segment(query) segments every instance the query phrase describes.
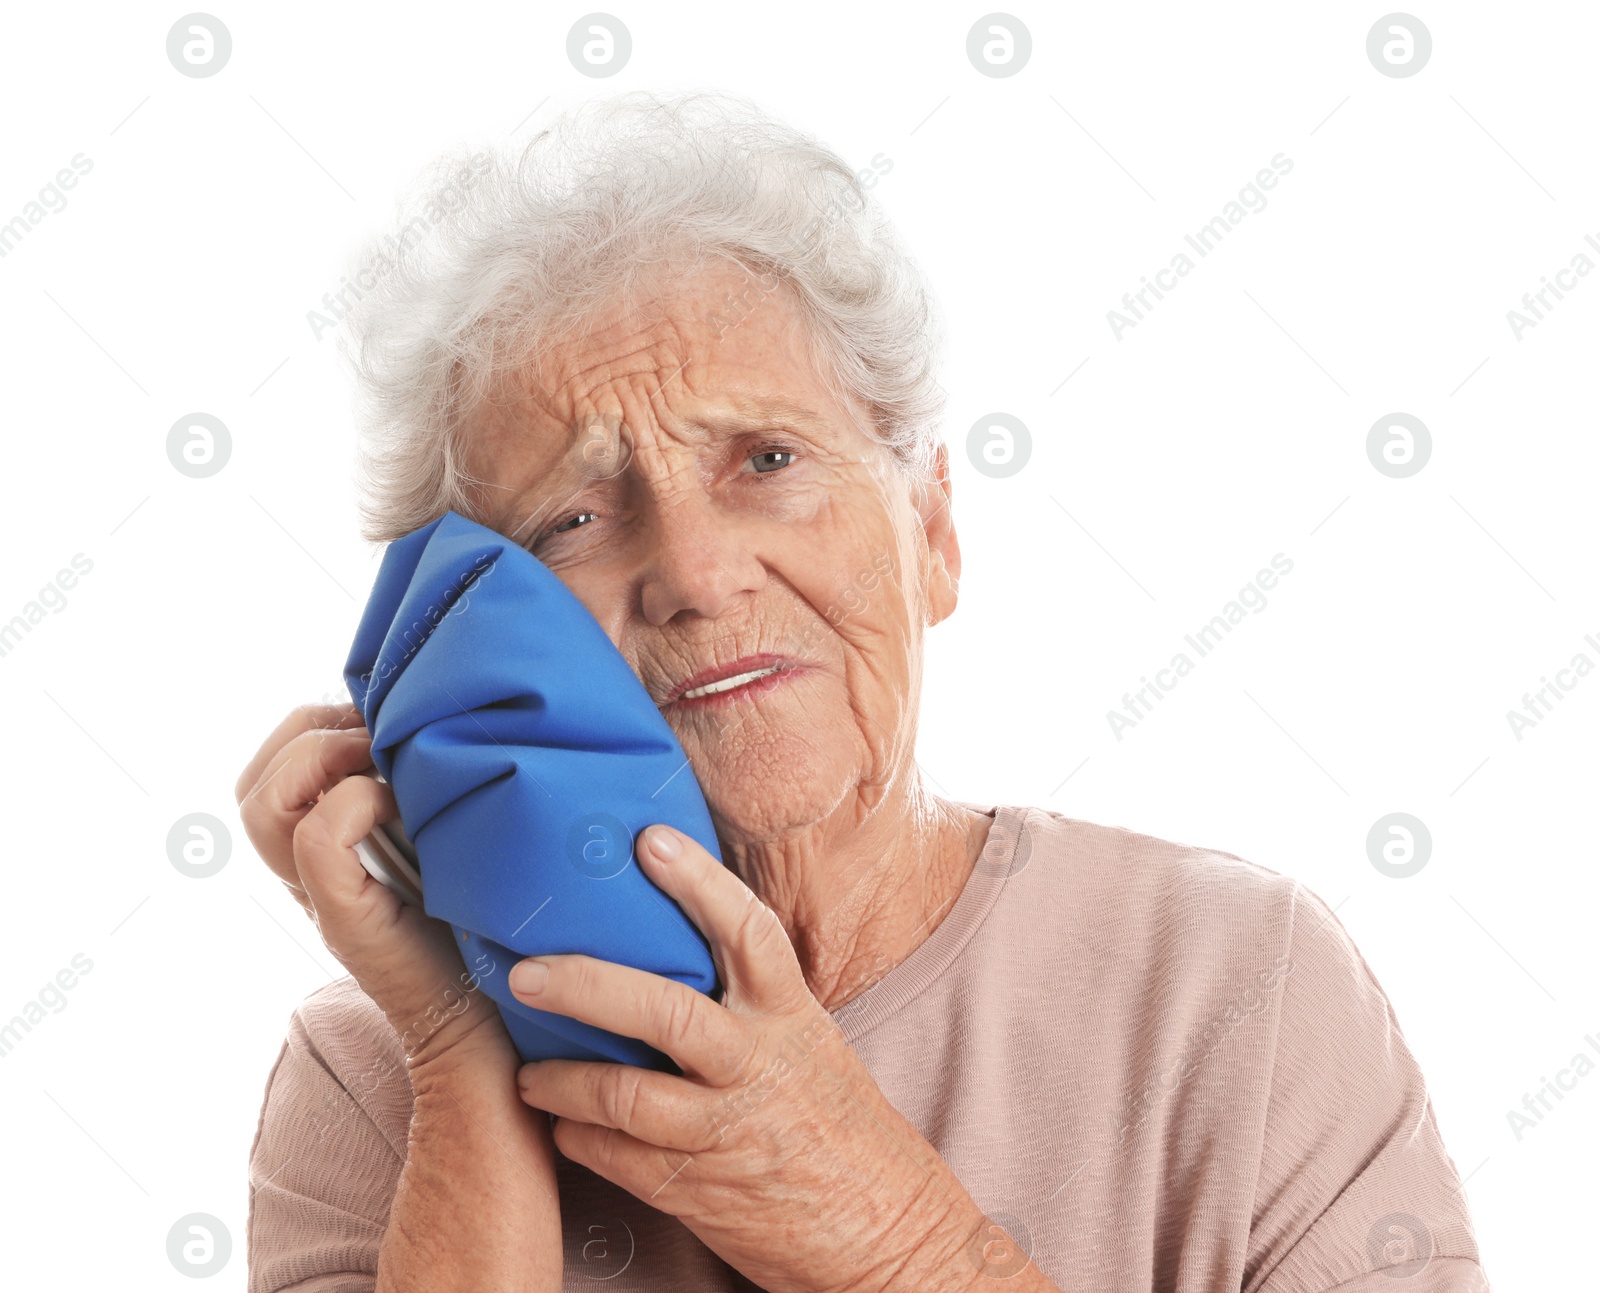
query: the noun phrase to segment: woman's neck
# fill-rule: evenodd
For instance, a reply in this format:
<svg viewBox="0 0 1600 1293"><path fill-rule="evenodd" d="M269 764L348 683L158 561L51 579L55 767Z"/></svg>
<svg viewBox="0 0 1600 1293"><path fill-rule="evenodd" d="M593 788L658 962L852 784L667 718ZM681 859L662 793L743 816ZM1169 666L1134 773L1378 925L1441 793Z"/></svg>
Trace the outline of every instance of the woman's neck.
<svg viewBox="0 0 1600 1293"><path fill-rule="evenodd" d="M847 799L831 816L773 839L724 842L723 855L753 892L781 918L813 995L830 1011L859 995L921 945L955 904L981 851L993 818L927 793L912 764L910 774L896 779L898 786L869 804L860 796Z"/></svg>

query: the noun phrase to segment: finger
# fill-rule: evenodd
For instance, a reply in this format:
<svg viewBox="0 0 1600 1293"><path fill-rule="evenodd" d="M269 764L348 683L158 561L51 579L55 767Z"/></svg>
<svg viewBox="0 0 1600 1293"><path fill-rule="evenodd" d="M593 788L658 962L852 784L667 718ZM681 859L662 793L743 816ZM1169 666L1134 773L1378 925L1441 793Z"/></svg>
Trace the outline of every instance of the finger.
<svg viewBox="0 0 1600 1293"><path fill-rule="evenodd" d="M350 773L370 766L369 743L362 728L346 732L309 731L292 740L240 808L240 819L257 852L315 920L311 899L306 890L295 858L294 835L302 820L314 810L318 798L336 784L352 778L360 788L376 795L376 821L387 821L399 816L391 788L369 777L351 777Z"/></svg>
<svg viewBox="0 0 1600 1293"><path fill-rule="evenodd" d="M710 942L717 968L729 990L727 1005L736 1009L736 1000L760 1011L798 1002L797 992L808 992L792 945L775 912L759 899L731 868L721 863L694 839L662 824L641 831L635 848L647 876L676 901ZM675 857L664 857L657 847L660 842L674 840L680 844Z"/></svg>
<svg viewBox="0 0 1600 1293"><path fill-rule="evenodd" d="M353 704L343 703L325 704L309 703L295 708L268 736L236 782L236 803L241 803L256 784L276 754L295 737L306 731L316 729L341 729L361 725L364 717Z"/></svg>
<svg viewBox="0 0 1600 1293"><path fill-rule="evenodd" d="M702 993L676 980L582 954L554 954L520 961L507 978L514 996L531 1007L566 1016L626 1037L638 1038L670 1057L685 1074L701 1077L716 1087L738 1082L755 1054L757 1043L748 1024ZM527 971L540 963L548 967L542 985L528 980Z"/></svg>
<svg viewBox="0 0 1600 1293"><path fill-rule="evenodd" d="M646 1144L688 1152L701 1152L715 1146L720 1139L715 1096L680 1077L631 1065L553 1059L524 1065L517 1076L522 1101L559 1117L619 1130Z"/></svg>
<svg viewBox="0 0 1600 1293"><path fill-rule="evenodd" d="M681 1198L686 1205L690 1198L684 1190L686 1174L694 1172L694 1156L648 1144L619 1130L573 1120L562 1120L554 1126L554 1141L564 1156L626 1190L658 1211L675 1216L672 1204Z"/></svg>
<svg viewBox="0 0 1600 1293"><path fill-rule="evenodd" d="M313 903L324 939L335 951L365 942L374 935L374 925L392 925L402 904L398 896L367 873L354 850L354 844L371 832L383 812L393 804L393 789L368 777L348 777L326 791L318 803L299 820L292 833L293 859L299 881Z"/></svg>
<svg viewBox="0 0 1600 1293"><path fill-rule="evenodd" d="M240 803L240 819L253 845L270 867L286 881L296 882L292 844L293 831L321 794L338 781L371 766L370 737L364 728L341 730L309 730L291 739L273 758L254 787Z"/></svg>
<svg viewBox="0 0 1600 1293"><path fill-rule="evenodd" d="M451 926L402 901L398 895L366 872L353 848L393 806L392 789L367 777L350 776L328 789L293 831L295 865L315 910L319 932L330 951L382 1009L404 1043L409 1064L419 1064L484 1028L510 1046L495 1004L478 989L479 981L465 966Z"/></svg>

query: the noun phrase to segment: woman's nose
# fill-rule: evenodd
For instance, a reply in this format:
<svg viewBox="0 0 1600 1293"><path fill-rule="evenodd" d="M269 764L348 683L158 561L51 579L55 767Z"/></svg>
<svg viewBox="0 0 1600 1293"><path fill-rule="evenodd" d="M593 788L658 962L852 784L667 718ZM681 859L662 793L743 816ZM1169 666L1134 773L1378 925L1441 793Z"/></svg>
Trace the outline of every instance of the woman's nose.
<svg viewBox="0 0 1600 1293"><path fill-rule="evenodd" d="M660 628L685 610L711 619L720 616L744 594L759 590L765 582L765 569L751 550L740 518L724 515L702 491L688 490L657 501L651 509L648 559L641 585L642 612L649 623Z"/></svg>

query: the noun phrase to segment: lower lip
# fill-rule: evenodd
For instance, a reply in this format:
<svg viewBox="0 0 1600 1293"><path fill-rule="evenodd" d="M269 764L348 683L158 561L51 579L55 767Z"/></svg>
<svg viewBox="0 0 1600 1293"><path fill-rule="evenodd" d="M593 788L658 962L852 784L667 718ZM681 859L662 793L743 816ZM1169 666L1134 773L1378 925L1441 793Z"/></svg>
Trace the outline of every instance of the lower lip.
<svg viewBox="0 0 1600 1293"><path fill-rule="evenodd" d="M683 710L712 709L727 706L741 699L766 692L780 685L799 672L799 668L781 668L732 689L692 698L680 698L670 704L668 708Z"/></svg>

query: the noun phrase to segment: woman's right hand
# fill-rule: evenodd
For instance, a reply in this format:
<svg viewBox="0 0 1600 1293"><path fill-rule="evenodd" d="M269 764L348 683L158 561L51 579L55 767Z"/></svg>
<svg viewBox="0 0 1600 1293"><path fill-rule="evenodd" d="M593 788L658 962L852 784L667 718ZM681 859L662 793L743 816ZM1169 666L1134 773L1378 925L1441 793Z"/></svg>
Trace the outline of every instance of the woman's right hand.
<svg viewBox="0 0 1600 1293"><path fill-rule="evenodd" d="M352 847L379 824L399 816L391 787L372 778L371 737L352 704L310 704L295 708L267 739L235 784L241 820L256 851L308 912L329 949L386 1016L403 1040L412 1074L439 1070L466 1058L474 1065L501 1060L509 1076L520 1062L494 1002L478 989L472 968L466 966L449 925L406 903L366 872Z"/></svg>
<svg viewBox="0 0 1600 1293"><path fill-rule="evenodd" d="M391 787L359 773L373 771L369 734L352 704L297 707L268 738L235 785L242 822L257 851L314 919L326 945L385 1014L404 1042L413 1097L404 1170L398 1179L376 1264L376 1293L426 1289L433 1293L473 1293L484 1288L561 1289L563 1246L553 1138L548 1118L521 1101L515 1080L520 1061L493 1001L476 987L448 925L407 904L365 871L352 847L377 825L398 816ZM303 1244L284 1229L252 1234L252 1274L285 1252L303 1256ZM331 1142L318 1150L330 1200L344 1200L342 1174L366 1170ZM295 1121L298 1111L268 1105L262 1116ZM300 1133L276 1129L284 1144Z"/></svg>

